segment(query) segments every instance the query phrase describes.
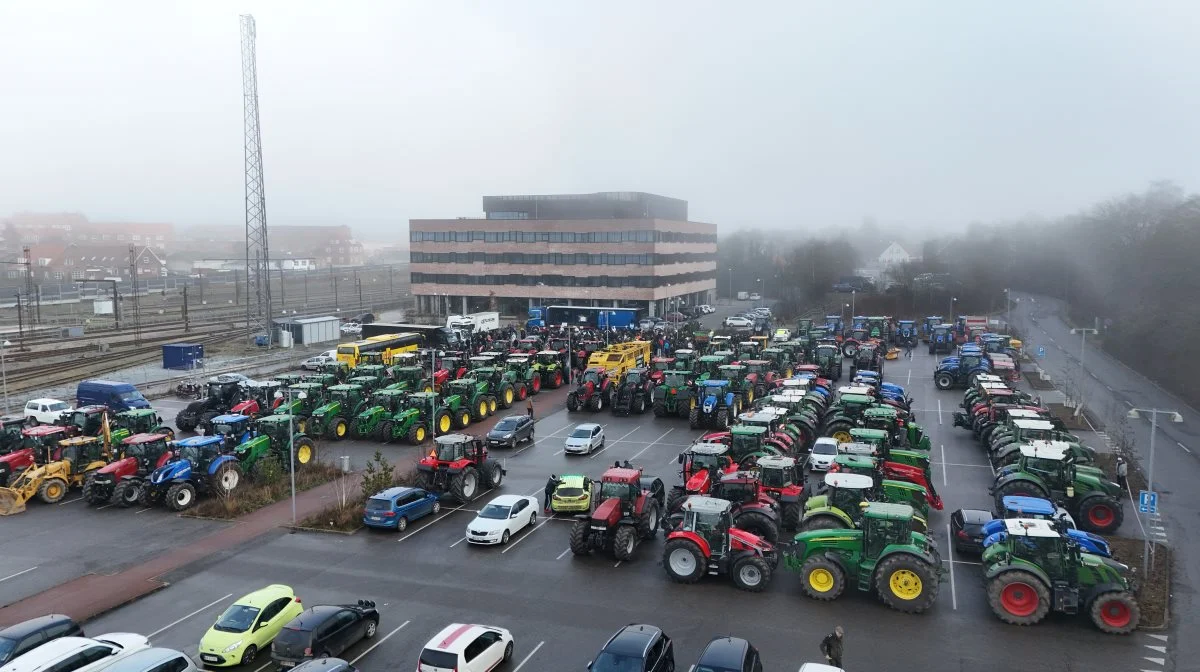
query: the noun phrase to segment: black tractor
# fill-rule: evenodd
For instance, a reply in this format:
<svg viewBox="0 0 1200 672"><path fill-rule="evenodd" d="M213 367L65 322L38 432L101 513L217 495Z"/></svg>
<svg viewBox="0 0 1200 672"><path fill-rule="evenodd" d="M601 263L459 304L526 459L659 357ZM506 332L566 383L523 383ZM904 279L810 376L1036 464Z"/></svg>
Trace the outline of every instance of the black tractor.
<svg viewBox="0 0 1200 672"><path fill-rule="evenodd" d="M633 414L641 415L651 406L653 389L649 369L644 367L628 369L613 395L612 410L615 415L626 416Z"/></svg>
<svg viewBox="0 0 1200 672"><path fill-rule="evenodd" d="M222 374L209 380L207 386L207 396L203 399L189 403L187 407L177 414L175 423L177 430L189 432L194 431L198 426L205 425L214 417L229 412L233 406L246 398L245 390L241 384L243 378Z"/></svg>

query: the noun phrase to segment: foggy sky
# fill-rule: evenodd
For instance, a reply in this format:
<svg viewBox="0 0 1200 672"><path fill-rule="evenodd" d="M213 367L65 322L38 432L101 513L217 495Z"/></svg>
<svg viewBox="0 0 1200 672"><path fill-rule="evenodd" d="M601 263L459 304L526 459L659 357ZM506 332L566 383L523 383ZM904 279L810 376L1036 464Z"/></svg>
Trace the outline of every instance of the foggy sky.
<svg viewBox="0 0 1200 672"><path fill-rule="evenodd" d="M0 8L0 217L19 210L83 212L92 218L238 225L243 217L242 106L238 14L252 12L258 22L258 55L268 219L273 224L346 223L366 238L406 240L407 219L479 215L481 194L640 190L687 199L693 220L717 222L726 233L741 226L812 228L854 224L871 215L884 226L960 226L969 221L1065 214L1156 180L1171 179L1192 190L1200 183L1199 3L1067 2L964 3L658 2L273 2L40 2L9 0Z"/></svg>

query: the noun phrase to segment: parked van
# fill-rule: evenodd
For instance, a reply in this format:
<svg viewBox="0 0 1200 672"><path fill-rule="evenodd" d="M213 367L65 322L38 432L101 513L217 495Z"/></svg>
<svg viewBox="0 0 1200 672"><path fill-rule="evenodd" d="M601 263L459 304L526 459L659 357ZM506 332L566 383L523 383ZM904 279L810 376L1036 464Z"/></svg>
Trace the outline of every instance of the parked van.
<svg viewBox="0 0 1200 672"><path fill-rule="evenodd" d="M130 383L102 380L87 380L79 383L77 390L77 407L92 405L104 405L114 412L121 412L134 409L151 407L149 401Z"/></svg>

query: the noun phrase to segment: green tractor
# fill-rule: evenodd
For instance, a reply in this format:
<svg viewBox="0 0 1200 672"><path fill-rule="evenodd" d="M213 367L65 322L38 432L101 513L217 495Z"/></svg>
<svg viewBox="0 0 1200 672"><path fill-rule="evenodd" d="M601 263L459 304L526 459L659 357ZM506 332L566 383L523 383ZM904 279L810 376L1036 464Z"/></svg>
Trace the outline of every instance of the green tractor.
<svg viewBox="0 0 1200 672"><path fill-rule="evenodd" d="M794 374L793 364L794 360L789 351L778 346L763 349L761 353L761 358L771 362L771 370L777 372L784 378L789 378Z"/></svg>
<svg viewBox="0 0 1200 672"><path fill-rule="evenodd" d="M336 361L334 362L328 362L321 364L317 375L332 376L334 382L327 382L324 384L336 384L342 382L352 374L352 368L348 362Z"/></svg>
<svg viewBox="0 0 1200 672"><path fill-rule="evenodd" d="M382 435L382 424L403 405L404 398L408 393L400 390L384 389L377 390L371 394L369 405L360 412L350 423L350 432L355 438L364 439L380 439Z"/></svg>
<svg viewBox="0 0 1200 672"><path fill-rule="evenodd" d="M870 449L867 453L885 461L917 467L929 471L932 462L929 453L924 451L894 448L891 444L887 430L855 427L850 430L851 441L849 445L860 446L865 446Z"/></svg>
<svg viewBox="0 0 1200 672"><path fill-rule="evenodd" d="M751 408L756 397L753 383L747 379L748 368L743 365L727 364L718 367L717 379L730 381L730 390L741 399L741 408Z"/></svg>
<svg viewBox="0 0 1200 672"><path fill-rule="evenodd" d="M495 397L488 393L490 387L488 383L469 376L465 378L447 382L443 387L444 396L447 400L447 404L456 409L466 409L473 421L480 422L496 412L497 402ZM450 402L450 397L458 397L457 405Z"/></svg>
<svg viewBox="0 0 1200 672"><path fill-rule="evenodd" d="M800 529L805 531L819 529L853 529L860 526L865 505L874 501L905 504L913 508L917 515L913 517L913 529L924 533L927 528L927 516L928 506L925 488L912 483L883 479L877 484L874 477L858 473L835 472L824 475L824 493L810 496L805 503Z"/></svg>
<svg viewBox="0 0 1200 672"><path fill-rule="evenodd" d="M663 383L654 388L652 395L652 409L655 417L664 417L671 416L683 418L687 418L696 401L689 383L690 371L673 370L664 372Z"/></svg>
<svg viewBox="0 0 1200 672"><path fill-rule="evenodd" d="M380 363L365 363L360 357L360 362L354 371L356 376L369 376L377 378L381 381L389 382L388 367L383 364L380 357ZM381 353L363 353L365 354L377 355Z"/></svg>
<svg viewBox="0 0 1200 672"><path fill-rule="evenodd" d="M473 369L470 374L479 384L484 386L483 392L496 400L500 408L505 409L510 408L519 397L520 392L518 388L524 389L523 383L517 381L514 373L495 366L481 366ZM471 357L473 362L480 357Z"/></svg>
<svg viewBox="0 0 1200 672"><path fill-rule="evenodd" d="M301 469L315 462L317 455L316 443L302 429L304 418L282 414L261 417L254 422L254 431L253 436L236 447L235 452L241 462L243 471L249 473L251 469L263 459L278 459L286 470L290 469L293 460L297 469Z"/></svg>
<svg viewBox="0 0 1200 672"><path fill-rule="evenodd" d="M433 383L426 375L426 370L418 366L394 366L389 371L389 377L393 381L386 389L405 391L416 391L433 392Z"/></svg>
<svg viewBox="0 0 1200 672"><path fill-rule="evenodd" d="M1021 445L1018 461L999 470L989 493L995 497L996 510L1003 511L1002 501L1004 496L1026 496L1040 498L1062 503L1084 530L1105 535L1115 533L1123 521L1123 502L1124 490L1120 485L1109 480L1101 470L1095 467L1075 464L1070 457L1068 446L1062 443L1041 442Z"/></svg>
<svg viewBox="0 0 1200 672"><path fill-rule="evenodd" d="M819 376L835 381L842 379L842 353L835 341L834 343L818 343L812 350L812 360L819 368Z"/></svg>
<svg viewBox="0 0 1200 672"><path fill-rule="evenodd" d="M384 378L367 375L356 375L346 380L346 384L356 385L360 386L367 395L379 389L383 386Z"/></svg>
<svg viewBox="0 0 1200 672"><path fill-rule="evenodd" d="M326 387L320 383L310 382L301 382L288 387L286 392L281 390L275 394L283 401L275 408L274 415L293 415L299 418L299 431L306 432L308 419L316 408L324 404L327 396Z"/></svg>
<svg viewBox="0 0 1200 672"><path fill-rule="evenodd" d="M554 350L544 350L536 353L532 368L535 373L541 378L541 386L553 389L561 387L567 381L562 360L562 354Z"/></svg>
<svg viewBox="0 0 1200 672"><path fill-rule="evenodd" d="M710 354L698 358L695 362L694 370L697 381L702 381L718 377L718 367L726 364L728 360L724 356Z"/></svg>
<svg viewBox="0 0 1200 672"><path fill-rule="evenodd" d="M840 443L851 442L851 429L858 426L863 413L875 403L870 396L863 394L840 394L838 400L828 407L823 413L821 425L821 432L823 436L829 436L834 438Z"/></svg>
<svg viewBox="0 0 1200 672"><path fill-rule="evenodd" d="M115 444L124 438L136 434L166 434L169 441L174 441L175 431L164 425L156 411L150 408L140 408L117 413L113 415L110 429L111 441ZM118 437L116 435L118 430L125 430L124 436Z"/></svg>
<svg viewBox="0 0 1200 672"><path fill-rule="evenodd" d="M781 456L787 454L779 446L768 443L770 436L769 430L764 426L742 424L731 427L729 431L730 435L729 442L730 449L729 456L742 469L752 469L760 457L769 456Z"/></svg>
<svg viewBox="0 0 1200 672"><path fill-rule="evenodd" d="M280 384L280 390L302 382L306 374L294 373L283 373L273 375L272 378Z"/></svg>
<svg viewBox="0 0 1200 672"><path fill-rule="evenodd" d="M1005 529L989 538L982 555L982 563L989 604L998 618L1012 625L1033 625L1042 621L1051 610L1068 614L1088 613L1097 628L1109 634L1128 634L1137 628L1140 618L1140 609L1135 597L1136 588L1130 568L1114 559L1083 552L1077 542L1061 533L1053 521L1013 518L1004 520Z"/></svg>
<svg viewBox="0 0 1200 672"><path fill-rule="evenodd" d="M326 388L340 383L341 379L336 375L329 373L320 372L316 373L305 374L302 379L303 383L316 384Z"/></svg>
<svg viewBox="0 0 1200 672"><path fill-rule="evenodd" d="M696 350L683 348L672 351L672 358L675 360L670 370L686 372L690 376L693 374L698 356Z"/></svg>
<svg viewBox="0 0 1200 672"><path fill-rule="evenodd" d="M505 380L510 382L516 391L517 400L520 400L539 393L542 385L542 377L533 368L533 358L529 355L515 354L508 357L505 364L506 369L504 374Z"/></svg>
<svg viewBox="0 0 1200 672"><path fill-rule="evenodd" d="M307 431L314 436L322 436L339 440L345 439L350 433L350 418L355 418L363 409L367 402L362 386L348 384L339 384L328 388L329 399L326 403L314 409L307 423Z"/></svg>
<svg viewBox="0 0 1200 672"><path fill-rule="evenodd" d="M936 602L943 570L941 557L934 542L925 534L913 530L915 513L912 507L902 504L871 502L862 510L861 529L843 530L817 529L796 534L793 544L783 548L785 568L801 573L803 592L811 598L827 602L837 599L845 589L848 576L854 578L859 591L869 592L874 589L880 600L890 608L907 613L924 613Z"/></svg>
<svg viewBox="0 0 1200 672"><path fill-rule="evenodd" d="M409 393L399 400L393 412L383 420L381 427L381 438L385 443L404 438L410 445L421 445L429 438L431 413L434 413L439 398L436 393ZM440 433L448 433L452 424L452 417L450 409L444 405L436 409L434 426L439 428Z"/></svg>

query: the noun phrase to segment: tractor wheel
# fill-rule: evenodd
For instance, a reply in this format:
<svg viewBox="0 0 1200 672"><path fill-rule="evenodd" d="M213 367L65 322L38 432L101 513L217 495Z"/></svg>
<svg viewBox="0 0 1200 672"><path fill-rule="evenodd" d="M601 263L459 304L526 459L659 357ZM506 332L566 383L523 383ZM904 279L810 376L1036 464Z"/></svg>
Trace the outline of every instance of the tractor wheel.
<svg viewBox="0 0 1200 672"><path fill-rule="evenodd" d="M529 393L532 395L537 395L541 390L542 384L540 375L535 375L530 382L530 388Z"/></svg>
<svg viewBox="0 0 1200 672"><path fill-rule="evenodd" d="M574 555L588 555L591 550L588 537L590 529L590 521L586 519L580 519L575 522L572 527L569 539L569 545L570 549Z"/></svg>
<svg viewBox="0 0 1200 672"><path fill-rule="evenodd" d="M450 493L462 503L467 503L474 499L479 490L479 473L474 467L467 467L461 472L453 476L450 483Z"/></svg>
<svg viewBox="0 0 1200 672"><path fill-rule="evenodd" d="M635 401L633 405L633 412L639 415L644 414L647 409L647 404L645 395L640 394L635 396Z"/></svg>
<svg viewBox="0 0 1200 672"><path fill-rule="evenodd" d="M666 513L672 513L680 509L687 498L688 494L684 488L673 488L667 497L666 502Z"/></svg>
<svg viewBox="0 0 1200 672"><path fill-rule="evenodd" d="M892 609L907 613L923 613L933 605L937 597L939 585L939 576L936 568L916 556L905 553L897 553L886 558L876 567L875 578L875 586L881 600Z"/></svg>
<svg viewBox="0 0 1200 672"><path fill-rule="evenodd" d="M1111 634L1128 634L1137 628L1140 618L1140 611L1138 603L1132 594L1122 591L1114 591L1101 594L1093 600L1090 610L1090 614L1094 624L1102 631Z"/></svg>
<svg viewBox="0 0 1200 672"><path fill-rule="evenodd" d="M784 529L794 531L799 529L801 516L801 505L797 502L787 502L782 504L781 519L782 525Z"/></svg>
<svg viewBox="0 0 1200 672"><path fill-rule="evenodd" d="M122 507L131 507L139 501L141 488L139 483L135 482L130 479L124 479L117 483L114 488L112 497L115 503Z"/></svg>
<svg viewBox="0 0 1200 672"><path fill-rule="evenodd" d="M603 396L598 392L594 392L589 400L588 405L591 410L595 412L599 412L603 409L604 403Z"/></svg>
<svg viewBox="0 0 1200 672"><path fill-rule="evenodd" d="M446 410L442 410L437 413L435 420L435 426L438 434L444 434L449 433L452 428L453 422L450 412Z"/></svg>
<svg viewBox="0 0 1200 672"><path fill-rule="evenodd" d="M731 571L731 577L734 584L737 588L750 592L762 592L770 581L773 571L771 566L765 559L755 556L746 556L735 562Z"/></svg>
<svg viewBox="0 0 1200 672"><path fill-rule="evenodd" d="M55 504L62 500L68 492L68 486L65 480L58 478L45 479L38 489L38 495L41 500L48 504Z"/></svg>
<svg viewBox="0 0 1200 672"><path fill-rule="evenodd" d="M428 433L426 427L422 424L416 424L408 431L407 440L411 445L420 445L425 442Z"/></svg>
<svg viewBox="0 0 1200 672"><path fill-rule="evenodd" d="M484 486L490 489L496 489L501 486L503 479L503 471L501 465L494 460L488 459L483 466Z"/></svg>
<svg viewBox="0 0 1200 672"><path fill-rule="evenodd" d="M527 387L522 383L518 383L515 389L516 391L516 399L519 401L523 401L527 398L529 393Z"/></svg>
<svg viewBox="0 0 1200 672"><path fill-rule="evenodd" d="M327 433L333 438L338 441L345 439L349 431L349 426L346 420L340 416L335 416L331 420L327 429Z"/></svg>
<svg viewBox="0 0 1200 672"><path fill-rule="evenodd" d="M476 422L481 422L487 419L488 415L488 403L486 398L480 397L477 405L476 412L473 419Z"/></svg>
<svg viewBox="0 0 1200 672"><path fill-rule="evenodd" d="M1004 496L1022 496L1042 498L1045 499L1047 494L1042 488L1028 481L1012 481L1001 486L994 494L994 499L997 510L1003 510L1002 501Z"/></svg>
<svg viewBox="0 0 1200 672"><path fill-rule="evenodd" d="M773 544L777 542L779 533L778 527L775 522L762 513L755 511L746 511L734 517L735 527L765 539Z"/></svg>
<svg viewBox="0 0 1200 672"><path fill-rule="evenodd" d="M648 499L646 505L646 509L638 522L637 529L640 539L651 539L656 536L660 523L661 512L659 506L659 502L654 499Z"/></svg>
<svg viewBox="0 0 1200 672"><path fill-rule="evenodd" d="M934 382L938 390L951 390L954 385L954 377L946 372L935 376Z"/></svg>
<svg viewBox="0 0 1200 672"><path fill-rule="evenodd" d="M497 399L495 395L488 395L486 399L488 404L488 412L489 416L495 414L497 410L498 404Z"/></svg>
<svg viewBox="0 0 1200 672"><path fill-rule="evenodd" d="M574 392L569 393L567 398L566 405L568 412L574 412L578 411L580 407L578 397L578 395Z"/></svg>
<svg viewBox="0 0 1200 672"><path fill-rule="evenodd" d="M856 344L852 343L845 343L842 350L844 356L848 358L853 358L857 353L858 348Z"/></svg>
<svg viewBox="0 0 1200 672"><path fill-rule="evenodd" d="M563 376L561 371L555 371L554 374L551 385L551 387L556 389L562 386L564 381Z"/></svg>
<svg viewBox="0 0 1200 672"><path fill-rule="evenodd" d="M175 483L168 489L165 500L166 505L173 511L183 511L195 504L196 498L196 491L194 486L190 482Z"/></svg>
<svg viewBox="0 0 1200 672"><path fill-rule="evenodd" d="M414 478L414 486L423 490L431 492L433 491L433 476L430 472L418 471Z"/></svg>
<svg viewBox="0 0 1200 672"><path fill-rule="evenodd" d="M691 429L700 429L700 413L698 408L692 407L688 415L689 425Z"/></svg>
<svg viewBox="0 0 1200 672"><path fill-rule="evenodd" d="M653 413L655 417L664 417L667 415L667 411L665 403L661 401L654 402L652 407Z"/></svg>
<svg viewBox="0 0 1200 672"><path fill-rule="evenodd" d="M294 462L297 469L303 469L314 463L317 457L317 451L315 442L306 436L296 438L293 442Z"/></svg>
<svg viewBox="0 0 1200 672"><path fill-rule="evenodd" d="M394 422L389 420L382 423L382 433L381 438L384 443L390 443L394 438L394 431L395 427Z"/></svg>
<svg viewBox="0 0 1200 672"><path fill-rule="evenodd" d="M1123 510L1120 504L1106 497L1091 497L1083 501L1079 507L1079 524L1081 528L1087 531L1105 535L1113 534L1121 524L1123 519Z"/></svg>
<svg viewBox="0 0 1200 672"><path fill-rule="evenodd" d="M139 489L138 502L139 506L148 507L155 506L163 500L157 488L146 486Z"/></svg>
<svg viewBox="0 0 1200 672"><path fill-rule="evenodd" d="M851 442L853 438L850 433L852 426L850 422L846 421L836 421L827 426L823 435L829 436L835 439L840 443L846 443Z"/></svg>
<svg viewBox="0 0 1200 672"><path fill-rule="evenodd" d="M831 515L819 515L803 520L800 526L800 531L805 531L825 529L845 529L846 527L843 521Z"/></svg>
<svg viewBox="0 0 1200 672"><path fill-rule="evenodd" d="M810 598L823 601L831 601L837 599L845 589L845 573L839 565L823 556L815 555L808 558L801 567L802 590Z"/></svg>
<svg viewBox="0 0 1200 672"><path fill-rule="evenodd" d="M679 538L667 542L663 552L662 564L671 579L678 583L694 583L700 580L705 574L707 570L707 560L699 548L691 541L685 538Z"/></svg>
<svg viewBox="0 0 1200 672"><path fill-rule="evenodd" d="M501 387L499 391L498 399L500 407L504 409L509 409L512 405L515 397L515 393L512 384L505 383Z"/></svg>
<svg viewBox="0 0 1200 672"><path fill-rule="evenodd" d="M622 525L618 529L614 537L613 546L613 557L619 561L625 561L631 558L637 544L638 532L634 527L627 525Z"/></svg>
<svg viewBox="0 0 1200 672"><path fill-rule="evenodd" d="M987 590L989 603L995 614L1003 621L1016 625L1034 625L1041 621L1047 614L1051 606L1051 598L1049 590L1039 578L1028 572L1017 570L1002 572L987 583Z"/></svg>
<svg viewBox="0 0 1200 672"><path fill-rule="evenodd" d="M227 496L234 492L240 484L242 480L242 472L239 464L231 461L222 464L211 478L210 489L219 496Z"/></svg>
<svg viewBox="0 0 1200 672"><path fill-rule="evenodd" d="M87 504L94 504L98 502L92 501L95 499L94 488L94 474L89 473L85 478L82 488L82 497ZM0 487L7 487L2 484L1 483ZM4 476L1 473L0 476Z"/></svg>
<svg viewBox="0 0 1200 672"><path fill-rule="evenodd" d="M458 428L463 429L469 426L471 421L470 413L468 411L464 410L460 412L458 420Z"/></svg>

